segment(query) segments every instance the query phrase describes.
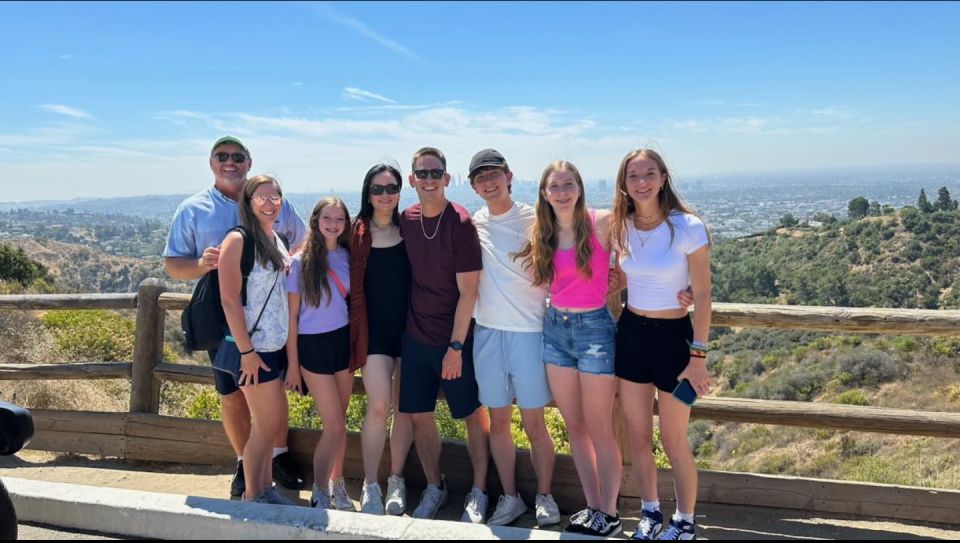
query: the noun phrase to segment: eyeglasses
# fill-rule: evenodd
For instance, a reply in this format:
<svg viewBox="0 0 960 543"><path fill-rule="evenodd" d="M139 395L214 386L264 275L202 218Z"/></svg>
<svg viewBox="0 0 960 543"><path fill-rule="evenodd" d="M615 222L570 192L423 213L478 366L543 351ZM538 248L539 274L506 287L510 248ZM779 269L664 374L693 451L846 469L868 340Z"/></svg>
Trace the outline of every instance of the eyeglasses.
<svg viewBox="0 0 960 543"><path fill-rule="evenodd" d="M400 191L400 185L393 183L385 185L379 185L371 184L369 187L369 191L371 195L375 195L377 196L382 195L385 193L389 195L397 195Z"/></svg>
<svg viewBox="0 0 960 543"><path fill-rule="evenodd" d="M278 194L257 194L252 196L251 200L261 204L265 204L268 200L275 205L280 204L282 200L282 196Z"/></svg>
<svg viewBox="0 0 960 543"><path fill-rule="evenodd" d="M235 163L239 164L244 163L247 158L245 154L238 152L231 153L223 152L218 152L214 154L219 163L226 163L229 158Z"/></svg>
<svg viewBox="0 0 960 543"><path fill-rule="evenodd" d="M445 171L442 169L431 169L429 170L423 169L419 170L414 170L413 173L417 179L427 179L428 175L432 179L437 180L442 179L444 175Z"/></svg>

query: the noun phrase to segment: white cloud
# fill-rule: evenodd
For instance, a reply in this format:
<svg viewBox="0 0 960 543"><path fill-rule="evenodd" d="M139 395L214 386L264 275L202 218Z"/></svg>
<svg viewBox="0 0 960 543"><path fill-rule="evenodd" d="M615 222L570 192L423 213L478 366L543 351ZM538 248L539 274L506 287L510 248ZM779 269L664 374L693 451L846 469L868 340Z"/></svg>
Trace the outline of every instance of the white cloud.
<svg viewBox="0 0 960 543"><path fill-rule="evenodd" d="M344 14L327 2L316 4L304 4L304 8L352 30L356 33L414 62L422 62L421 58L414 52L398 42L380 34L361 21Z"/></svg>
<svg viewBox="0 0 960 543"><path fill-rule="evenodd" d="M49 112L74 118L87 119L93 118L91 114L85 111L61 104L44 104L37 107Z"/></svg>
<svg viewBox="0 0 960 543"><path fill-rule="evenodd" d="M344 99L364 101L368 99L376 100L391 104L397 104L396 101L381 95L361 89L353 87L347 87L343 89L342 96Z"/></svg>

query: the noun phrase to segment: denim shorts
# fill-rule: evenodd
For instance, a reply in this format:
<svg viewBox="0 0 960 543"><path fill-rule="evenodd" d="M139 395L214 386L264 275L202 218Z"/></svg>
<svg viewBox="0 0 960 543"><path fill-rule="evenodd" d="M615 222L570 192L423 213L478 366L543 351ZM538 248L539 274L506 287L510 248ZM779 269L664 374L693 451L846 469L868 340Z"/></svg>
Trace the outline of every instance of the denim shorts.
<svg viewBox="0 0 960 543"><path fill-rule="evenodd" d="M563 312L551 307L547 307L544 318L544 346L543 359L545 363L561 367L570 368L586 373L613 376L615 368L615 343L616 325L609 311L605 308L584 312Z"/></svg>

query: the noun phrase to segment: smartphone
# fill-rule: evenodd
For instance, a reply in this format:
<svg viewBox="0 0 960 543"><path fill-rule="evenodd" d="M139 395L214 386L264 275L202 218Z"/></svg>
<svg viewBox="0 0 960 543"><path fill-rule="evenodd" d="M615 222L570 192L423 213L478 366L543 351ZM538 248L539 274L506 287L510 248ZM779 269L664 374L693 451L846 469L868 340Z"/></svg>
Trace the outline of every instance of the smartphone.
<svg viewBox="0 0 960 543"><path fill-rule="evenodd" d="M681 402L688 406L693 406L697 399L697 394L688 380L684 379L678 384L672 392L673 396Z"/></svg>

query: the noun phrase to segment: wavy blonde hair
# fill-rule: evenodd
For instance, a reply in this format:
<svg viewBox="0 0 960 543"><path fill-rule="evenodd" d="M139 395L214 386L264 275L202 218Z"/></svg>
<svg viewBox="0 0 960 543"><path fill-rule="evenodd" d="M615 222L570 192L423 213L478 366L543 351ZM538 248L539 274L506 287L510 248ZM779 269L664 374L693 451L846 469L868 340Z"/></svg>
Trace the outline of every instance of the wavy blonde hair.
<svg viewBox="0 0 960 543"><path fill-rule="evenodd" d="M566 171L572 174L578 186L580 194L574 208L574 237L575 259L577 269L583 277L589 280L592 276L592 269L590 263L593 251L592 242L592 226L586 205L584 187L581 175L572 163L560 160L549 164L542 174L535 212L536 217L531 239L519 252L510 254L515 260L519 259L525 269L531 271L534 285L540 287L549 285L555 277L556 272L554 261L558 245L558 232L556 214L546 198L546 188L550 175L558 171Z"/></svg>

